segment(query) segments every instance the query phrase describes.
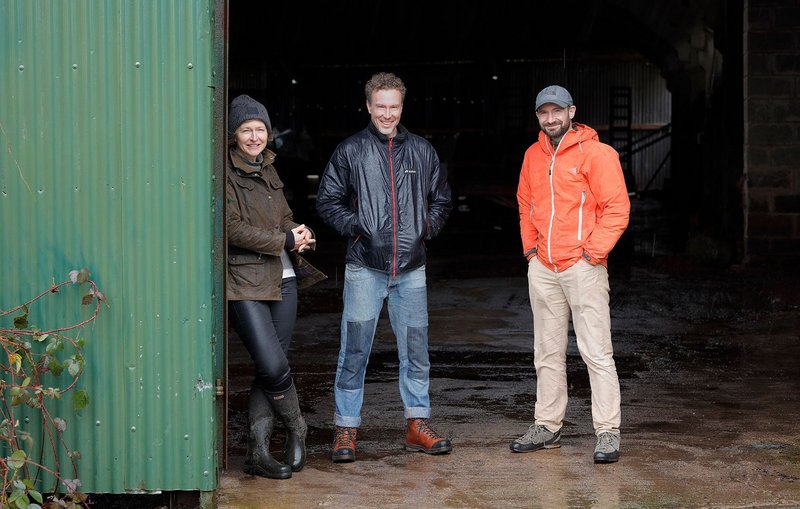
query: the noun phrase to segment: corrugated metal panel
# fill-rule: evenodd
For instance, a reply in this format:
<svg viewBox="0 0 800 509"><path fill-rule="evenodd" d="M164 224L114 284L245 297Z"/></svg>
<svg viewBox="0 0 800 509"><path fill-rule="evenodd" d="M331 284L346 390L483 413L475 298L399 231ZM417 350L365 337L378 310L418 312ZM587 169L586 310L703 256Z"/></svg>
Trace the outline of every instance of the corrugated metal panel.
<svg viewBox="0 0 800 509"><path fill-rule="evenodd" d="M9 0L0 3L0 148L0 257L3 261L0 309L7 309L66 276L70 269L87 266L111 302L94 327L85 332L87 368L80 384L90 391L91 405L74 417L68 402L60 408L69 423L64 440L80 452L79 475L85 492L115 492L161 490L215 490L217 428L214 392L216 339L221 337L220 277L216 251L221 249L219 211L214 208L220 188L215 181L214 96L220 73L215 55L214 0L170 2L72 0L68 2ZM86 314L62 311L67 294L33 314L41 326L55 326Z"/></svg>

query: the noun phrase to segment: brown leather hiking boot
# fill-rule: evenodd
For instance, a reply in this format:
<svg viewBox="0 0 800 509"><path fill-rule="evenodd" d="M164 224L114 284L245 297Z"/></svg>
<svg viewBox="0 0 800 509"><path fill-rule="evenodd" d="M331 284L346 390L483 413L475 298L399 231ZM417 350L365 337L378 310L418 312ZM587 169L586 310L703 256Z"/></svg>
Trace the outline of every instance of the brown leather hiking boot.
<svg viewBox="0 0 800 509"><path fill-rule="evenodd" d="M331 453L332 461L337 463L344 462L353 462L355 458L357 428L353 427L344 427L336 426L335 428L333 448Z"/></svg>
<svg viewBox="0 0 800 509"><path fill-rule="evenodd" d="M446 438L439 435L431 429L428 423L428 419L417 418L415 419L407 419L408 424L405 445L408 450L421 451L430 454L442 454L451 452L452 448L450 441Z"/></svg>

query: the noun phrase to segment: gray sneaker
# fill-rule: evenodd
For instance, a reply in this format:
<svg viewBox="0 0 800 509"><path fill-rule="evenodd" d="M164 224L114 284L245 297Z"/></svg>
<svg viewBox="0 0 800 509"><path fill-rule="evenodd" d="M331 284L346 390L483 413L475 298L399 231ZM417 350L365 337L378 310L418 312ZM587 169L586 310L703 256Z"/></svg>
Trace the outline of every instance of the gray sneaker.
<svg viewBox="0 0 800 509"><path fill-rule="evenodd" d="M544 426L533 424L523 436L514 440L510 445L511 450L515 452L530 452L542 449L551 449L560 447L560 430L553 432Z"/></svg>
<svg viewBox="0 0 800 509"><path fill-rule="evenodd" d="M620 441L620 437L619 433L609 432L601 432L597 438L597 443L594 452L594 463L610 463L617 462L619 458Z"/></svg>

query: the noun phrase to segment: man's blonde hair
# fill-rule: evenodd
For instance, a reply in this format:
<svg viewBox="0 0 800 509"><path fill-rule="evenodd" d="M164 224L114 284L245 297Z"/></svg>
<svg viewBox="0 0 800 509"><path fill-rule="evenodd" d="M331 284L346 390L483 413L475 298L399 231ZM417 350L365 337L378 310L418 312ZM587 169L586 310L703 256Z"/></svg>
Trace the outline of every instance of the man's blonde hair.
<svg viewBox="0 0 800 509"><path fill-rule="evenodd" d="M380 72L373 75L366 83L365 88L366 100L371 103L372 95L375 91L382 90L398 90L401 94L401 101L404 101L406 91L406 87L403 81L399 77L392 73Z"/></svg>

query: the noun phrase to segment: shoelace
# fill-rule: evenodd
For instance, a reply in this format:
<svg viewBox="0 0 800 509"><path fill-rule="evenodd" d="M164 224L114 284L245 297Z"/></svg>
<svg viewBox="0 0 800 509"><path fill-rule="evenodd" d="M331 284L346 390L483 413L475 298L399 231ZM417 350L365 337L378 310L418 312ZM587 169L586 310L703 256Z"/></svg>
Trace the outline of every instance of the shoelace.
<svg viewBox="0 0 800 509"><path fill-rule="evenodd" d="M339 448L342 447L351 447L351 446L355 439L355 428L345 427L336 428L335 439L335 447Z"/></svg>
<svg viewBox="0 0 800 509"><path fill-rule="evenodd" d="M440 438L430 427L427 419L419 419L417 426L417 431L422 434L424 434L431 439L436 440Z"/></svg>
<svg viewBox="0 0 800 509"><path fill-rule="evenodd" d="M545 442L547 439L545 433L550 431L542 425L531 425L528 430L522 438L521 441L529 441L532 443L538 443Z"/></svg>
<svg viewBox="0 0 800 509"><path fill-rule="evenodd" d="M610 433L601 433L598 439L598 443L597 448L603 450L609 449L612 450L615 448L613 442L615 437Z"/></svg>

